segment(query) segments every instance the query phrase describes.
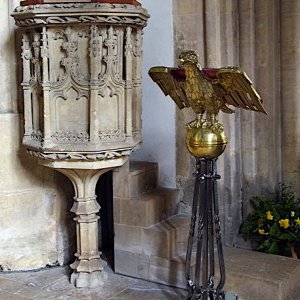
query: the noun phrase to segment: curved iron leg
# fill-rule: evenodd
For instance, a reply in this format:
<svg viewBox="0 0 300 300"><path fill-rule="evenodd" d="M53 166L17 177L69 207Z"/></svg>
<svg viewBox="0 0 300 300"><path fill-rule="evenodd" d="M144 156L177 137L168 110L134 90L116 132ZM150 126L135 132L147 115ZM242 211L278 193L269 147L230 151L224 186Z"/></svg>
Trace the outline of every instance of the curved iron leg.
<svg viewBox="0 0 300 300"><path fill-rule="evenodd" d="M219 263L220 275L220 280L216 290L217 294L217 297L219 297L220 292L224 285L226 276L225 273L225 266L223 250L222 243L221 234L220 221L219 214L219 210L217 194L217 185L216 180L214 180L212 188L213 192L213 198L214 212L215 228L216 240ZM216 168L216 164L214 164L214 172L216 175L217 171Z"/></svg>
<svg viewBox="0 0 300 300"><path fill-rule="evenodd" d="M186 271L187 286L189 291L187 300L225 300L225 295L222 289L225 282L225 268L222 245L217 194L216 180L221 178L216 173L216 159L197 159L197 170L191 220L187 252ZM216 244L220 269L220 280L215 289L215 256L214 251L215 241ZM195 234L197 234L196 243L196 258L195 275L193 279L191 272L191 260L193 249L193 245L195 238ZM194 231L197 223L197 233Z"/></svg>
<svg viewBox="0 0 300 300"><path fill-rule="evenodd" d="M200 162L201 161L197 160L196 165L196 176L194 194L192 209L192 212L190 228L189 234L187 251L186 258L186 276L187 286L189 293L188 298L186 299L191 299L194 289L194 282L192 281L191 272L191 259L194 240L195 232L195 228L197 216L198 207L199 203L198 198L199 200L200 186L200 179L198 175L199 175L200 170Z"/></svg>
<svg viewBox="0 0 300 300"><path fill-rule="evenodd" d="M209 288L213 288L215 283L214 284L215 276L215 268L214 247L214 223L213 218L214 210L213 212L214 206L214 204L211 198L209 202L208 200L208 228L209 250L209 254L210 272L208 286ZM208 184L207 193L209 193L210 192L214 183L212 179L208 179ZM209 172L213 174L213 162L211 162L209 168Z"/></svg>

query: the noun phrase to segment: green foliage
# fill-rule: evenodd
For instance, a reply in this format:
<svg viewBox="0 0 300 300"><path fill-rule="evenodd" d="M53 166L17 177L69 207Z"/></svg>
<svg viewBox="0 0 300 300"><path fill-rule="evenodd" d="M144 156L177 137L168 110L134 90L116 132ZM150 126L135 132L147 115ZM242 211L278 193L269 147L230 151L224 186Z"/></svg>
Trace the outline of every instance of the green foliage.
<svg viewBox="0 0 300 300"><path fill-rule="evenodd" d="M291 187L284 184L279 184L279 191L277 197L273 199L271 199L261 196L253 197L250 201L253 207L253 211L248 216L242 225L241 232L247 237L253 239L258 242L257 250L260 251L272 254L277 254L287 256L291 256L291 246L298 245L300 244L300 200L296 198L295 194L291 188Z"/></svg>

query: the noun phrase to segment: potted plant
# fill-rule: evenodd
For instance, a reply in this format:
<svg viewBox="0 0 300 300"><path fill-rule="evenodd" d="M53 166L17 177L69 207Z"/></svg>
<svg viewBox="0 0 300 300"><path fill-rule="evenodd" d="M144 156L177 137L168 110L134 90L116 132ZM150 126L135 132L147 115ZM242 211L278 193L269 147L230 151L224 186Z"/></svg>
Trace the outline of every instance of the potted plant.
<svg viewBox="0 0 300 300"><path fill-rule="evenodd" d="M262 196L258 196L254 197L250 200L253 207L253 211L248 216L242 224L242 233L248 238L254 239L257 245L256 250L272 254L277 254L296 258L300 257L299 244L300 246L300 201L296 197L294 192L291 187L284 184L279 184L278 196L272 199Z"/></svg>

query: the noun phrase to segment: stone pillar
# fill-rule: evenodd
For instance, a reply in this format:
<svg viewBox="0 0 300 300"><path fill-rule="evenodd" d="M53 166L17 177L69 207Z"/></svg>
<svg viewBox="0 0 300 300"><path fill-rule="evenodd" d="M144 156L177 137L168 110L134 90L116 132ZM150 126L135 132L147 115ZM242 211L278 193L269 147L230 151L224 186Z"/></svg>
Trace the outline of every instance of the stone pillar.
<svg viewBox="0 0 300 300"><path fill-rule="evenodd" d="M231 115L222 113L218 116L222 124L224 124L224 129L228 138L228 144L224 153L218 158L217 167L222 178L218 183L219 192L220 214L220 218L222 226L222 235L226 245L232 245L236 236L237 236L241 219L241 209L242 205L241 198L241 158L240 154L241 142L240 119L240 111L237 109L235 113ZM238 32L236 29L238 26L238 3L236 0L222 1L203 1L204 12L205 54L206 52L205 66L216 67L235 65L239 66L239 55Z"/></svg>
<svg viewBox="0 0 300 300"><path fill-rule="evenodd" d="M126 162L127 158L120 158L110 162L67 162L63 161L57 162L51 162L43 160L39 161L41 165L55 169L68 177L73 185L75 193L73 206L71 210L75 215L74 221L76 222L77 246L77 251L75 254L76 260L70 266L74 271L71 276L71 283L78 287L88 287L92 288L103 285L107 278L107 274L103 270L106 264L100 257L101 253L98 249L98 224L100 207L96 199L95 190L97 182L100 176L115 167L121 166Z"/></svg>
<svg viewBox="0 0 300 300"><path fill-rule="evenodd" d="M292 183L298 196L300 196L300 124L299 120L300 112L300 78L299 74L300 58L300 29L300 2L296 0L288 0L286 1L281 1L281 22L280 26L281 32L281 88L282 102L280 108L282 112L282 181L288 183Z"/></svg>
<svg viewBox="0 0 300 300"><path fill-rule="evenodd" d="M2 1L0 4L1 15L0 22L0 32L1 36L0 47L0 53L1 57L0 66L1 73L0 90L1 93L0 110L1 113L16 113L18 108L16 99L17 97L17 92L16 83L17 79L16 72L14 72L16 65L16 59L13 50L15 46L15 42L11 37L11 33L13 32L14 26L8 12L12 9L14 4L13 1Z"/></svg>
<svg viewBox="0 0 300 300"><path fill-rule="evenodd" d="M219 158L218 167L222 177L220 184L220 205L222 229L226 245L244 244L238 236L241 223L249 211L249 199L254 195L262 193L273 195L281 178L281 110L280 87L280 60L279 37L280 1L231 0L227 1L209 0L194 1L190 0L183 2L179 0L174 2L174 14L175 52L185 49L197 49L202 57L202 65L209 67L218 67L234 65L242 67L253 81L256 88L262 97L269 115L258 114L253 112L236 110L235 115L220 114L220 118L224 126L229 142L224 154ZM182 198L183 208L190 204L188 199L192 199L193 179L190 175L194 163L186 153L177 157L177 166L178 184L182 191ZM177 143L180 154L185 152L184 138L185 132L183 125L191 119L191 112L181 112L177 113ZM198 26L194 26L196 18Z"/></svg>
<svg viewBox="0 0 300 300"><path fill-rule="evenodd" d="M202 66L215 67L220 67L226 65L239 65L238 40L238 31L236 30L238 25L238 2L234 0L230 1L194 1L190 0L183 4L179 1L174 1L175 25L175 51L181 51L185 49L197 49L199 53ZM240 114L238 111L233 115L229 116L224 114L219 116L222 122L225 126L226 134L229 138L229 143L224 154L218 159L218 167L222 177L220 184L221 223L226 242L231 245L238 231L238 224L241 220L241 185L239 176L241 167L240 156L240 149L241 145L240 136ZM184 209L191 204L194 179L191 175L195 162L186 151L184 142L185 136L185 129L184 124L193 119L193 113L190 111L179 111L177 114L177 146L181 154L177 159L177 172L178 184L182 191L182 208ZM193 19L197 20L198 26L194 26Z"/></svg>
<svg viewBox="0 0 300 300"><path fill-rule="evenodd" d="M281 178L281 110L280 87L280 67L279 30L280 8L279 1L250 1L240 1L239 13L240 17L240 61L245 70L249 70L249 74L253 81L263 100L268 116L260 114L255 114L243 111L241 117L241 127L242 147L241 152L242 160L243 216L246 216L249 212L249 200L252 196L260 194L268 194L272 196L276 190Z"/></svg>
<svg viewBox="0 0 300 300"><path fill-rule="evenodd" d="M200 55L200 60L203 65L205 61L204 50L204 42L203 35L204 25L202 16L203 14L203 2L198 0L188 0L184 1L178 0L173 1L174 35L174 42L175 64L176 65L180 64L178 57L183 50L190 49L197 49ZM195 161L193 157L188 152L185 145L185 141L186 131L185 124L193 120L194 118L194 112L190 109L179 110L175 104L173 104L176 108L176 147L177 151L176 162L176 173L177 185L181 194L180 210L183 212L189 212L193 197L194 177L191 176L193 172Z"/></svg>

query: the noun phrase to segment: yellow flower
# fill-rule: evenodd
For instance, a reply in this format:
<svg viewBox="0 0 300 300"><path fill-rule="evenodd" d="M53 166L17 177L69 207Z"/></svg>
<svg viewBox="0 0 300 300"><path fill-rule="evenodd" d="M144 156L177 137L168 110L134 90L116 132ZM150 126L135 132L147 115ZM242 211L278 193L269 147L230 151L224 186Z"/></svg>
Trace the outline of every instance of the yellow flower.
<svg viewBox="0 0 300 300"><path fill-rule="evenodd" d="M296 219L295 220L296 223L299 227L300 225L300 221L299 217Z"/></svg>
<svg viewBox="0 0 300 300"><path fill-rule="evenodd" d="M267 211L266 214L267 221L268 220L273 220L273 216L271 211Z"/></svg>
<svg viewBox="0 0 300 300"><path fill-rule="evenodd" d="M286 229L290 226L289 221L289 219L281 219L279 222L280 227L284 228L285 229Z"/></svg>
<svg viewBox="0 0 300 300"><path fill-rule="evenodd" d="M260 235L265 235L265 230L264 229L260 229L258 230Z"/></svg>

